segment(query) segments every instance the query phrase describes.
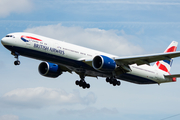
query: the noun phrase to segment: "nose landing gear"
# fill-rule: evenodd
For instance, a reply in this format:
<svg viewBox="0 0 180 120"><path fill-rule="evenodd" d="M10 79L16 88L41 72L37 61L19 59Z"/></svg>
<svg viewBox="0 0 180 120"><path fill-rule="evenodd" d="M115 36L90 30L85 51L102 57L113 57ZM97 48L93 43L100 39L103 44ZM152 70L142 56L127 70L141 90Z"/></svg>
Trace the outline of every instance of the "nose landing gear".
<svg viewBox="0 0 180 120"><path fill-rule="evenodd" d="M20 61L18 60L19 54L17 52L13 52L10 54L14 55L17 60L15 62L14 60L14 65L20 65Z"/></svg>

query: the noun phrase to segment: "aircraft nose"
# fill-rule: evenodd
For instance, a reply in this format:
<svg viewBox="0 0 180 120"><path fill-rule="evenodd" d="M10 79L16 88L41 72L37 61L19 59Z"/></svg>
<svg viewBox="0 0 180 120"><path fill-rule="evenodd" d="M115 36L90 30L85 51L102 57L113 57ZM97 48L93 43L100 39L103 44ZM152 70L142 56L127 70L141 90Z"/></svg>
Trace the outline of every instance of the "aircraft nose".
<svg viewBox="0 0 180 120"><path fill-rule="evenodd" d="M4 46L9 44L10 42L10 40L5 37L1 39L2 46L3 44Z"/></svg>
<svg viewBox="0 0 180 120"><path fill-rule="evenodd" d="M5 45L6 41L3 37L1 40L2 45Z"/></svg>

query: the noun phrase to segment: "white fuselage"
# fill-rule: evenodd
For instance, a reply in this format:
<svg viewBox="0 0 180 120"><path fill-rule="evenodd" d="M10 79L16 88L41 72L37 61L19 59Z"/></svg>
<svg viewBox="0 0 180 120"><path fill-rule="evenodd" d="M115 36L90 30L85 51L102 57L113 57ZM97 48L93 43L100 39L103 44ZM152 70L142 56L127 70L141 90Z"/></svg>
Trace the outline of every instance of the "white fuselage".
<svg viewBox="0 0 180 120"><path fill-rule="evenodd" d="M16 52L18 52L20 55L29 57L45 61L51 62L62 65L73 71L78 72L78 69L83 68L83 69L87 69L87 75L95 77L99 76L103 77L107 77L112 75L109 73L101 72L96 70L92 68L92 65L89 65L84 62L89 61L91 61L97 55L103 55L113 59L117 58L118 56L113 55L98 51L83 47L68 43L53 39L33 34L29 33L25 33L23 32L21 33L15 33L9 34L9 36L4 37L1 42L5 47L11 51ZM163 74L168 74L167 73L153 66L145 65L138 65L134 64L129 66L131 70L130 72L119 74L112 73L113 75L115 74L116 78L135 83L144 84L158 83L158 84L166 82L172 82L172 79L165 78ZM152 82L147 82L148 80ZM137 81L140 80L139 82ZM145 80L144 82L142 81Z"/></svg>

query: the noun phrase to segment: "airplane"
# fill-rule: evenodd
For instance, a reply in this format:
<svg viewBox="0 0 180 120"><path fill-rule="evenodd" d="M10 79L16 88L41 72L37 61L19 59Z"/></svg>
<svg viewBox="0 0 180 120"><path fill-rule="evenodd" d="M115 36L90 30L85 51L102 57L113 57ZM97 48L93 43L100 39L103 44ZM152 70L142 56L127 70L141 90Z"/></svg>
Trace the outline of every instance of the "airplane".
<svg viewBox="0 0 180 120"><path fill-rule="evenodd" d="M80 46L61 41L38 35L30 33L22 32L18 32L12 33L6 35L1 41L2 45L6 48L11 51L11 54L15 56L16 60L14 63L16 65L20 65L19 56L23 56L43 61L39 65L38 69L40 74L45 77L56 78L64 72L68 72L70 73L74 72L78 74L81 80L76 80L74 84L78 85L84 89L90 88L90 84L85 81L85 77L94 77L96 78L101 77L105 77L106 81L114 86L118 86L121 84L120 80L122 80L133 83L140 84L158 84L169 82L176 82L176 78L180 76L180 74L176 74L172 75L170 74L170 70L173 60L172 58L179 57L180 55L180 51L176 52L178 42L173 41L163 53L143 55L134 56L122 57L117 56ZM155 62L154 66L149 64Z"/></svg>

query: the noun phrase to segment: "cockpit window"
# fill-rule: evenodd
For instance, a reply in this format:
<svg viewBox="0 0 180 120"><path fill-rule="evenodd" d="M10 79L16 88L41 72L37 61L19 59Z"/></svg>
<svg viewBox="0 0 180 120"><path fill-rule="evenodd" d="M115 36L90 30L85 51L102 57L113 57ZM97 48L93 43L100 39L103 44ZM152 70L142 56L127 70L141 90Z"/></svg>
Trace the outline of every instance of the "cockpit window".
<svg viewBox="0 0 180 120"><path fill-rule="evenodd" d="M14 36L12 35L6 35L6 37L13 37L14 39Z"/></svg>

